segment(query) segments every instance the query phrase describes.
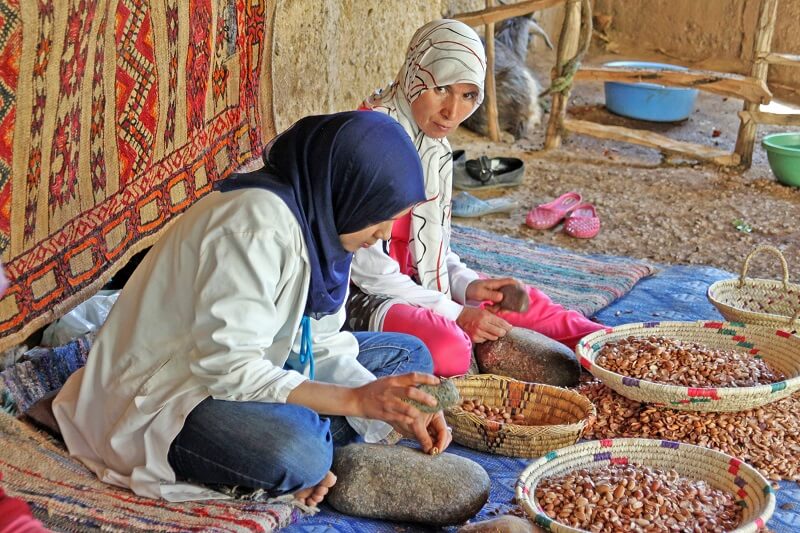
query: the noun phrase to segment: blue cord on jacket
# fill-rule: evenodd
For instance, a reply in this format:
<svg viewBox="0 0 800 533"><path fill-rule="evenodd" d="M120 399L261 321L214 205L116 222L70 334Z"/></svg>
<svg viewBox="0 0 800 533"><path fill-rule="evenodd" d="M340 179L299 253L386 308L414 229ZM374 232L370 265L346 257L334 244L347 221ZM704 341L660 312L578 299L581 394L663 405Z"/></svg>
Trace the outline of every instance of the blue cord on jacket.
<svg viewBox="0 0 800 533"><path fill-rule="evenodd" d="M304 315L301 321L301 345L299 357L299 361L303 365L309 364L309 376L312 381L314 378L314 367L313 346L311 330L310 316Z"/></svg>

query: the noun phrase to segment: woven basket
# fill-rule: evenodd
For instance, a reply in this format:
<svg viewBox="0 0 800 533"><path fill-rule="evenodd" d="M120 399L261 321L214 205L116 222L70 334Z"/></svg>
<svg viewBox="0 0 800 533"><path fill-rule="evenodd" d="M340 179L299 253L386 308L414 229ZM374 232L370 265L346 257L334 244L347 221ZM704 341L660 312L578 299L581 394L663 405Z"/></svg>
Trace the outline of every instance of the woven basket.
<svg viewBox="0 0 800 533"><path fill-rule="evenodd" d="M538 457L552 450L573 444L579 439L587 425L596 418L595 407L588 398L574 391L547 385L530 383L492 374L481 374L452 378L463 399L480 399L483 404L492 407L505 407L510 414L522 414L530 421L536 421L542 425L532 425L502 424L481 418L456 406L445 412L446 420L452 429L454 441L466 447L490 453L516 457Z"/></svg>
<svg viewBox="0 0 800 533"><path fill-rule="evenodd" d="M751 251L746 257L739 278L719 281L714 283L708 288L707 297L727 320L734 322L741 322L779 328L799 329L800 325L800 285L790 283L788 265L780 250L772 246L762 245ZM777 255L781 262L783 273L782 281L775 280L746 278L751 259L760 252L770 252Z"/></svg>
<svg viewBox="0 0 800 533"><path fill-rule="evenodd" d="M584 337L576 348L580 364L606 385L625 397L636 401L654 404L680 410L705 411L740 411L760 406L784 398L800 388L800 336L762 326L723 322L698 321L694 322L665 322L633 323L598 331ZM714 349L746 351L756 357L763 358L773 370L778 370L788 377L785 381L750 387L699 388L659 383L624 376L595 364L596 357L603 345L629 336L648 337L654 335L685 342L695 342Z"/></svg>
<svg viewBox="0 0 800 533"><path fill-rule="evenodd" d="M545 478L564 475L577 469L600 467L628 462L660 469L674 469L685 478L696 480L704 480L713 487L735 495L742 508L742 522L733 532L753 532L763 527L774 511L776 501L774 491L769 482L754 468L726 454L694 445L653 439L608 439L596 441L590 441L554 451L533 462L522 472L515 486L516 499L533 521L549 531L558 532L581 532L586 531L567 526L551 519L537 502L535 496L537 484Z"/></svg>

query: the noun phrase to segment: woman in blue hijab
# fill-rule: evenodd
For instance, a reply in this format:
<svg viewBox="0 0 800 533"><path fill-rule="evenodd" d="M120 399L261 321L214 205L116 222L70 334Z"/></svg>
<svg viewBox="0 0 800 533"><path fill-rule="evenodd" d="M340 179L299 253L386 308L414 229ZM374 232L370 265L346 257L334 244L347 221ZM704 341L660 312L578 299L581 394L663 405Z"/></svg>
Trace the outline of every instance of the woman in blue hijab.
<svg viewBox="0 0 800 533"><path fill-rule="evenodd" d="M150 251L125 286L96 341L85 368L72 375L54 402L54 411L69 450L106 482L131 488L136 494L175 501L224 497L212 487L235 486L266 490L272 494L293 493L310 506L319 503L336 480L330 470L333 445L348 443L359 434L368 442L383 440L392 429L418 440L426 453L444 450L451 440L441 412L427 416L404 400L410 398L435 406L435 400L414 386L422 383L435 384L429 351L416 338L399 334L341 332L352 252L389 236L392 222L424 198L421 163L407 133L392 119L377 113L350 112L302 119L267 147L262 171L234 176L179 217Z"/></svg>

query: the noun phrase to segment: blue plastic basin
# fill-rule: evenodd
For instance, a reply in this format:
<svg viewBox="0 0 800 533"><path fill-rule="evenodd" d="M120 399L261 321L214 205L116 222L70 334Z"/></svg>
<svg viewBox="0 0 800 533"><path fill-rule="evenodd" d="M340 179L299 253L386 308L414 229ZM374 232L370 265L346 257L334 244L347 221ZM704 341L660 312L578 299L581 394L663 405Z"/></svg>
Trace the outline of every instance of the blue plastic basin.
<svg viewBox="0 0 800 533"><path fill-rule="evenodd" d="M692 89L669 87L651 83L637 83L605 82L605 97L607 109L616 114L634 119L658 122L672 122L686 119L693 112L698 90ZM670 70L689 70L685 67L660 63L633 61L617 61L604 64L609 67L625 67Z"/></svg>

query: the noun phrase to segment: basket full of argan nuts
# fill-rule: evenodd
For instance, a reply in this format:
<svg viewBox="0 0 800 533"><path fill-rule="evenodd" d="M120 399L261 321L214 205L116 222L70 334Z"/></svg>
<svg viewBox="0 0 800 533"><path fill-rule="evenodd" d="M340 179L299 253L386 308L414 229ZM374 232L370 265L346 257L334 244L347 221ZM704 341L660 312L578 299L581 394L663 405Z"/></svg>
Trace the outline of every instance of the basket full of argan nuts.
<svg viewBox="0 0 800 533"><path fill-rule="evenodd" d="M762 528L774 511L776 498L772 486L757 470L739 460L720 452L688 444L656 439L606 439L586 442L553 451L530 464L519 477L515 489L517 502L534 522L551 532L638 533L665 532L754 532Z"/></svg>
<svg viewBox="0 0 800 533"><path fill-rule="evenodd" d="M712 321L691 322L657 322L629 324L597 331L581 339L576 349L580 364L612 390L632 400L682 410L709 411L740 411L756 407L784 398L800 388L800 336L785 330L743 323Z"/></svg>
<svg viewBox="0 0 800 533"><path fill-rule="evenodd" d="M445 410L445 416L452 429L454 441L464 446L481 451L508 456L534 458L558 448L574 444L596 417L594 405L584 396L572 390L547 385L530 383L492 374L480 374L451 378L461 395L461 404Z"/></svg>

